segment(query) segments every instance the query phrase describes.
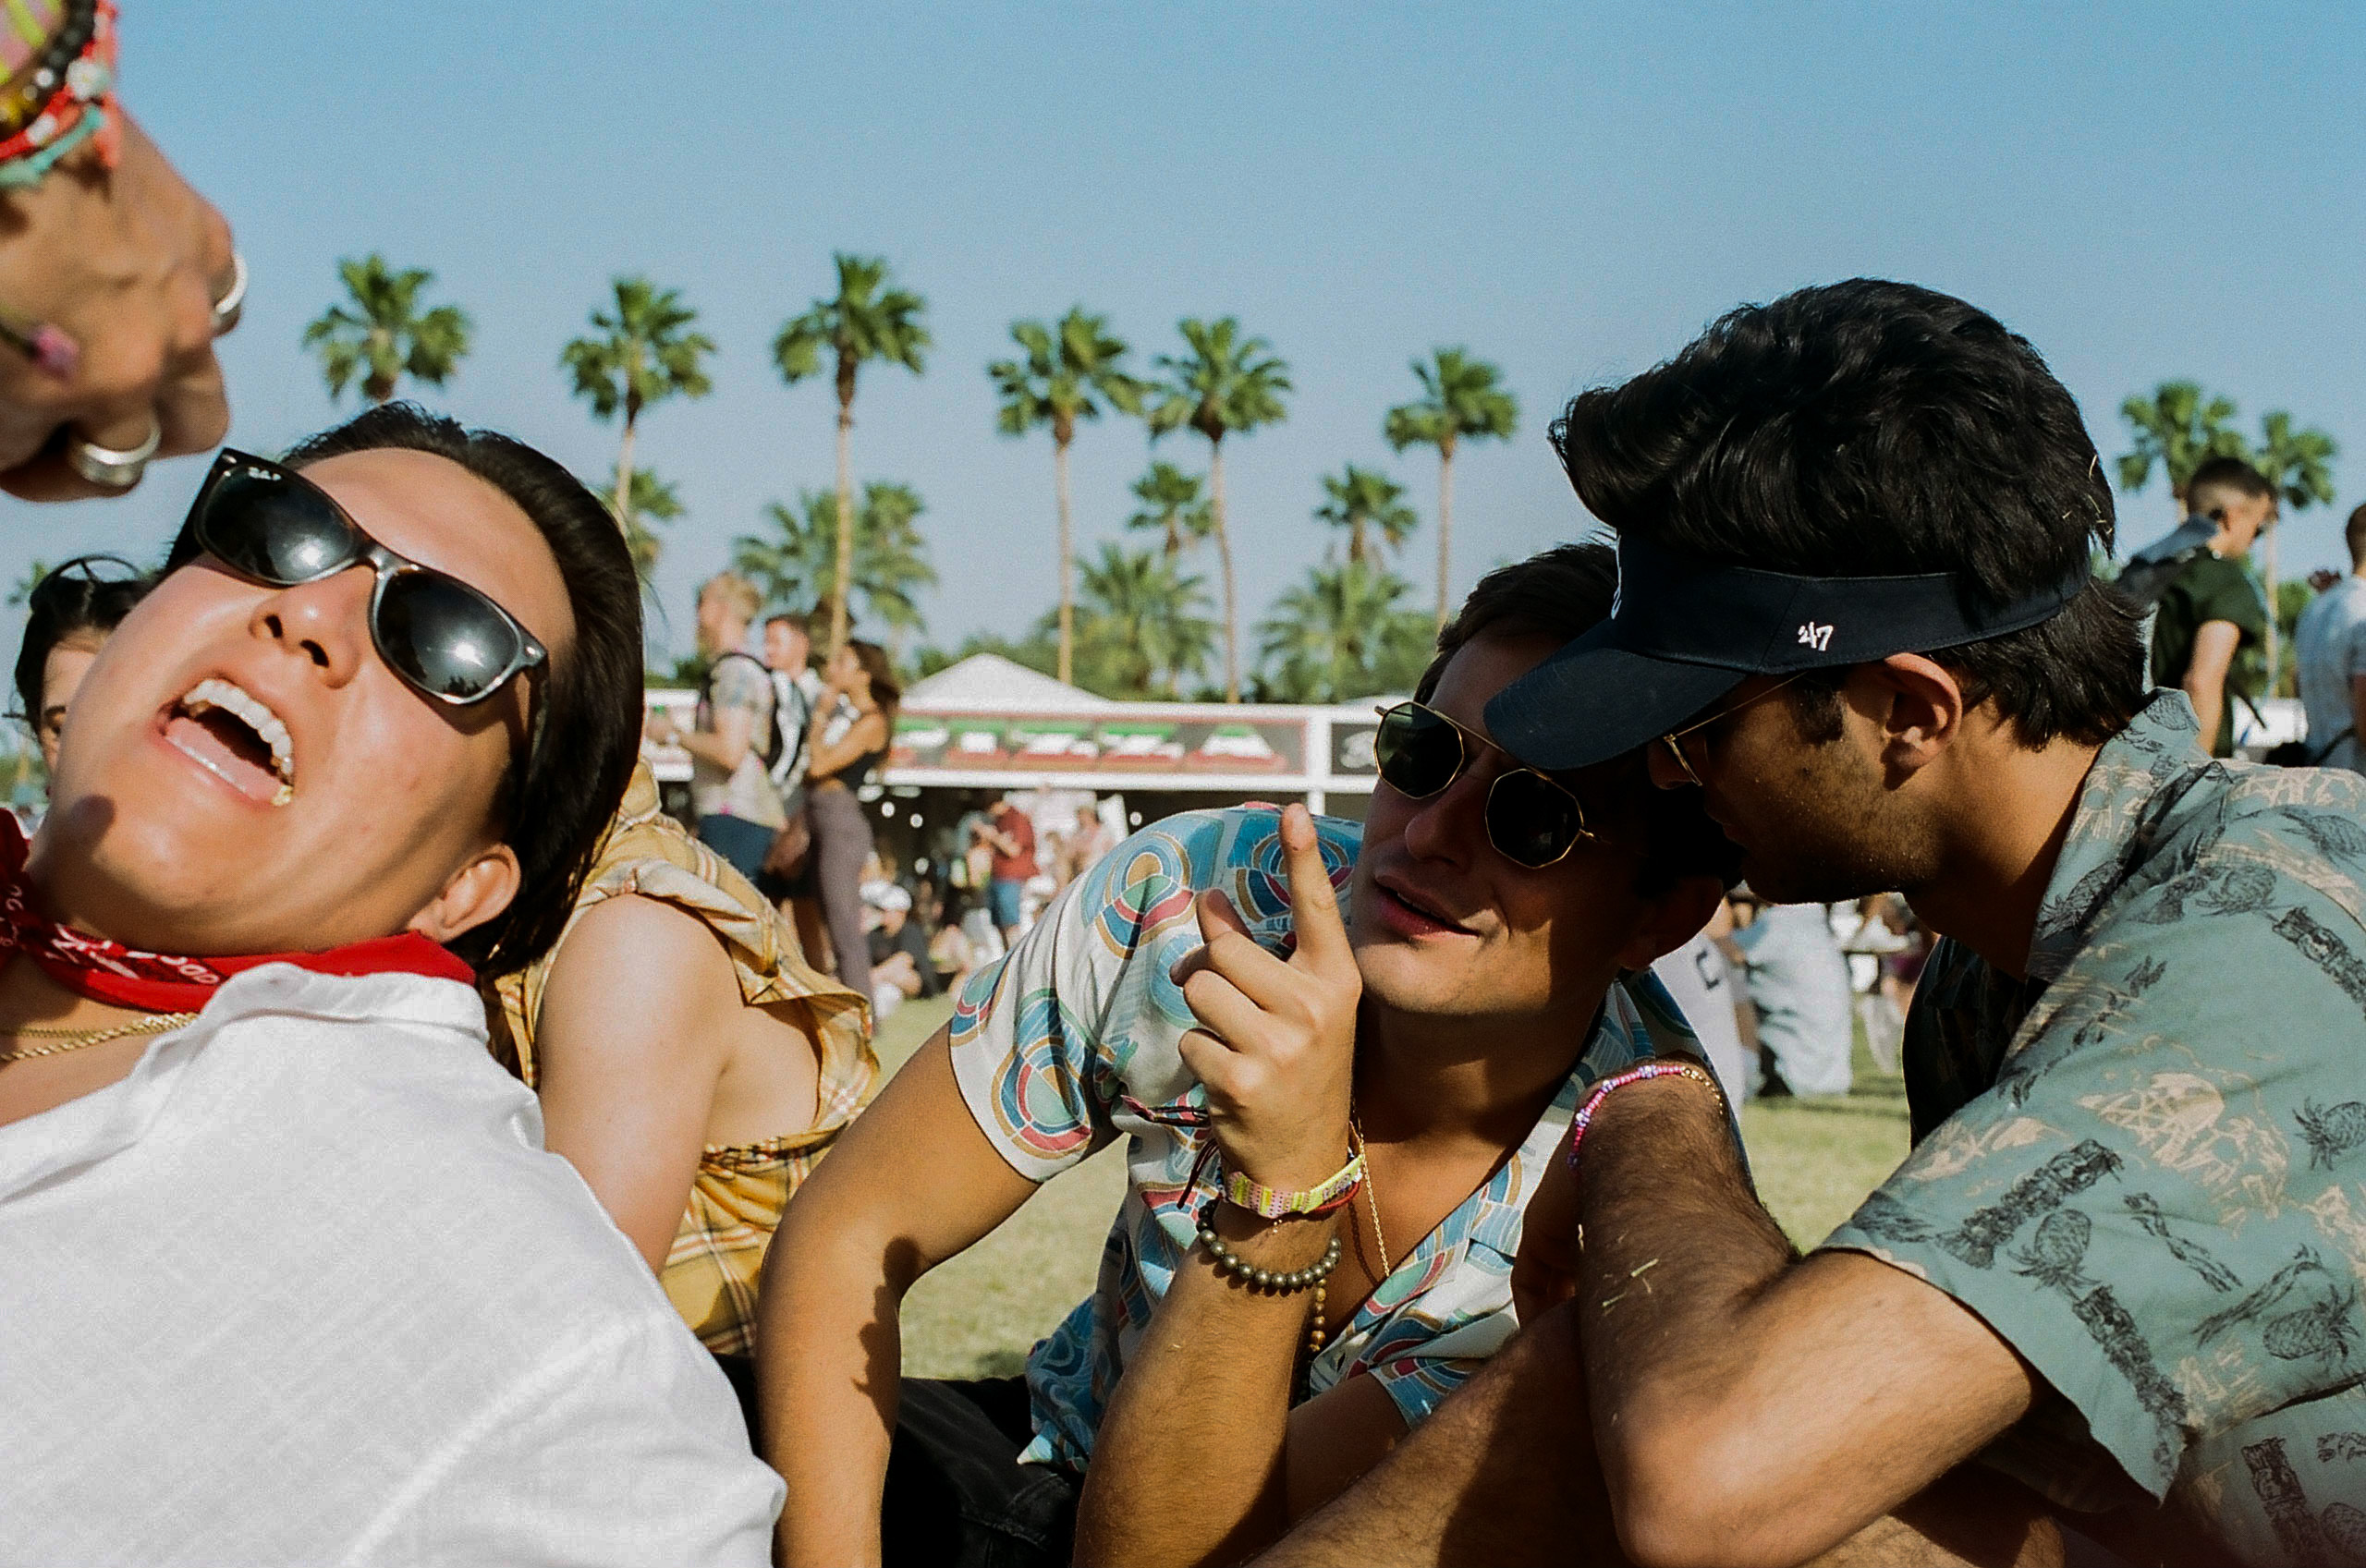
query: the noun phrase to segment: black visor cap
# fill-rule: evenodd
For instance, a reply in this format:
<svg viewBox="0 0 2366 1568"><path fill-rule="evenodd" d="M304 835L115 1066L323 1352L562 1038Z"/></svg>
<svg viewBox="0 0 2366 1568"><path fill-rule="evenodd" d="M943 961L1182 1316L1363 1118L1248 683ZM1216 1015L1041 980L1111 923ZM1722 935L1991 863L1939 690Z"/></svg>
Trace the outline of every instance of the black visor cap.
<svg viewBox="0 0 2366 1568"><path fill-rule="evenodd" d="M1577 769L1625 754L1682 726L1750 676L1848 666L1909 651L1927 652L2021 630L2057 614L2090 581L2084 569L2060 586L2014 604L1992 608L1977 602L1954 573L1848 577L1818 577L1709 563L1628 537L1618 541L1619 588L1611 616L1503 690L1487 705L1486 721L1494 739L1524 762L1549 772Z"/></svg>

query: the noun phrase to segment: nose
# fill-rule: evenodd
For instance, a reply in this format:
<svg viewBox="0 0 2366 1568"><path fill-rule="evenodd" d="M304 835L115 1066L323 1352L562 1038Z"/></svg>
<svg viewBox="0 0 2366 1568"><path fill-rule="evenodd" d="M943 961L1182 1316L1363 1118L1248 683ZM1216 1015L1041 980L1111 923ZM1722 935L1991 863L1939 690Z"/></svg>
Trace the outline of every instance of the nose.
<svg viewBox="0 0 2366 1568"><path fill-rule="evenodd" d="M1445 790L1421 803L1404 826L1403 836L1407 850L1421 859L1443 861L1457 867L1470 864L1485 836L1484 807L1494 774L1476 766L1465 770Z"/></svg>
<svg viewBox="0 0 2366 1568"><path fill-rule="evenodd" d="M340 687L352 680L369 655L368 611L375 576L367 566L358 565L315 582L272 591L256 606L250 622L250 634L310 662L328 687Z"/></svg>

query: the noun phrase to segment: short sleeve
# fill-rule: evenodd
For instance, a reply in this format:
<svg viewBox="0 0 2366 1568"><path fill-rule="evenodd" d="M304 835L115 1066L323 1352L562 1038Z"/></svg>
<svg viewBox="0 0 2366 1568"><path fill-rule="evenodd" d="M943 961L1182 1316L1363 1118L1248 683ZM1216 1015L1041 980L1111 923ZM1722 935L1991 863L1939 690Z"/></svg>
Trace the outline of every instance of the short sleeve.
<svg viewBox="0 0 2366 1568"><path fill-rule="evenodd" d="M2260 594L2238 562L2222 559L2205 564L2205 571L2199 575L2193 619L2195 626L2212 621L2225 621L2238 626L2245 641L2263 640L2265 626L2265 609Z"/></svg>
<svg viewBox="0 0 2366 1568"><path fill-rule="evenodd" d="M2076 1408L2095 1441L2148 1493L2164 1497L2192 1447L2268 1410L2319 1395L2366 1373L2366 1337L2355 1328L2356 1275L2366 1267L2366 1054L2359 1051L2366 975L2358 919L2319 888L2280 872L2289 845L2255 837L2138 894L2097 925L2078 959L2039 996L1993 1084L1936 1128L1825 1246L1865 1252L1924 1279L1979 1315Z"/></svg>
<svg viewBox="0 0 2366 1568"><path fill-rule="evenodd" d="M769 675L750 659L736 656L720 659L711 673L709 684L711 707L718 713L727 711L744 711L762 719L769 714L773 695Z"/></svg>
<svg viewBox="0 0 2366 1568"><path fill-rule="evenodd" d="M1061 893L1006 956L980 970L962 988L950 1026L951 1059L963 1099L989 1140L1018 1173L1040 1183L1067 1168L1116 1135L1110 1114L1120 1094L1127 1031L1110 1026L1132 966L1161 929L1188 914L1194 885L1184 845L1163 823L1137 833Z"/></svg>

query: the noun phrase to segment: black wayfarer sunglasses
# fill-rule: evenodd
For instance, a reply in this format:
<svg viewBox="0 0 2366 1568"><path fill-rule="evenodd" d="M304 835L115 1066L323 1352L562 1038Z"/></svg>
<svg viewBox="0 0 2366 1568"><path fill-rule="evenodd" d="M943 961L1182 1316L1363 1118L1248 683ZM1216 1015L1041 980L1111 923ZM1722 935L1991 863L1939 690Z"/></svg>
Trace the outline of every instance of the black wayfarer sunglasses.
<svg viewBox="0 0 2366 1568"><path fill-rule="evenodd" d="M1592 838L1579 800L1568 788L1531 768L1516 765L1499 773L1489 787L1484 818L1489 841L1506 858L1529 869L1543 869L1563 859L1580 839ZM1435 710L1411 700L1383 710L1373 745L1380 779L1408 799L1426 799L1445 791L1472 763L1481 748L1499 749Z"/></svg>
<svg viewBox="0 0 2366 1568"><path fill-rule="evenodd" d="M274 462L225 448L201 487L168 560L168 570L202 553L241 577L275 588L299 587L360 565L375 574L368 620L373 645L387 666L421 694L448 706L469 706L490 699L519 673L547 664L548 652L508 612L480 590L445 573L411 561L373 540L321 488Z"/></svg>

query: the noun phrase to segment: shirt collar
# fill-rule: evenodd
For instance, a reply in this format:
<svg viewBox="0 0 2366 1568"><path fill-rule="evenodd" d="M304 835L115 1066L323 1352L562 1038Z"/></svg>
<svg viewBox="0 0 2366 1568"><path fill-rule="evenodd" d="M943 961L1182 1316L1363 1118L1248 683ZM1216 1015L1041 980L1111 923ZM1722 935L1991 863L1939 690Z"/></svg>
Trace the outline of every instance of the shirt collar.
<svg viewBox="0 0 2366 1568"><path fill-rule="evenodd" d="M2199 723L2189 699L2180 689L2157 690L2126 727L2100 749L2082 784L2076 811L2040 906L2025 972L2034 980L2055 980L2086 944L2086 934L2096 915L2117 891L2145 846L2145 831L2156 815L2153 805L2171 785L2201 772L2212 763L2199 750Z"/></svg>
<svg viewBox="0 0 2366 1568"><path fill-rule="evenodd" d="M193 1023L155 1039L124 1079L41 1113L0 1128L0 1201L43 1182L105 1160L138 1143L156 1122L182 1076L217 1036L238 1022L272 1016L308 1019L323 1025L376 1024L434 1031L456 1031L482 1048L487 1024L482 1001L475 989L454 980L399 971L348 978L308 971L287 964L270 964L239 973L226 980Z"/></svg>

